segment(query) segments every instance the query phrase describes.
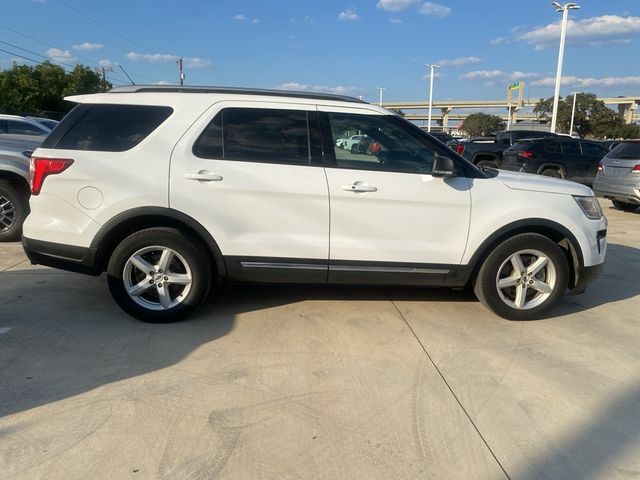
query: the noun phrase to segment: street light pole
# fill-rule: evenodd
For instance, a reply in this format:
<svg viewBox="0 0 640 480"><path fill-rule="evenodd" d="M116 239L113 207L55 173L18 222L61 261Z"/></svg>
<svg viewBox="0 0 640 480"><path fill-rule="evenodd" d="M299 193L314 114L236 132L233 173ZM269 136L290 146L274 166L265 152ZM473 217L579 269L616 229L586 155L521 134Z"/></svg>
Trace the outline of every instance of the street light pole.
<svg viewBox="0 0 640 480"><path fill-rule="evenodd" d="M561 80L566 31L568 20L568 13L570 9L578 9L581 7L575 3L569 3L562 5L557 2L553 2L552 5L556 10L558 12L562 12L563 16L562 18L561 29L560 43L557 68L552 116L551 126L550 131L555 134L557 122L557 115L559 99Z"/></svg>
<svg viewBox="0 0 640 480"><path fill-rule="evenodd" d="M432 108L433 98L433 92L434 70L435 68L439 68L439 66L435 64L425 64L426 67L430 69L430 78L429 99L428 118L427 131L430 132L431 130Z"/></svg>
<svg viewBox="0 0 640 480"><path fill-rule="evenodd" d="M572 111L570 125L570 129L569 134L572 138L573 134L574 119L575 113L577 92L573 92L573 97L574 95L573 102Z"/></svg>
<svg viewBox="0 0 640 480"><path fill-rule="evenodd" d="M381 87L376 87L379 91L379 106L382 106L383 100L383 91L387 88Z"/></svg>

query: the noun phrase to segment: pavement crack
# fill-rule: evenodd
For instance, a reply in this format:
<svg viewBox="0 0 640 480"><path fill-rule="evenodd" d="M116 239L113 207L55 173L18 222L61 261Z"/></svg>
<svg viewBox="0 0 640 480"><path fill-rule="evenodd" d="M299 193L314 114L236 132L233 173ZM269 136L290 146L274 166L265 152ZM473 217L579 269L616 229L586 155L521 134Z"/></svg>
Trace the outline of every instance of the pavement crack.
<svg viewBox="0 0 640 480"><path fill-rule="evenodd" d="M511 478L504 467L501 463L474 421L447 380L438 366L428 351L426 347L417 335L415 331L412 327L387 290L385 289L385 294L398 313L400 317L416 340L420 346L453 397L471 424L481 440L504 474L507 479L511 480Z"/></svg>

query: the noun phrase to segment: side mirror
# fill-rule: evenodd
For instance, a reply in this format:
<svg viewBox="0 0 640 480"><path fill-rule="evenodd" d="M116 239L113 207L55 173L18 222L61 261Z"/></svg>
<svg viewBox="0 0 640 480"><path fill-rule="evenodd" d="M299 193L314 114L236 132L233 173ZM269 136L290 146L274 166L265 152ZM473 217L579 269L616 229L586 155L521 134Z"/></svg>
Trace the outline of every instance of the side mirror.
<svg viewBox="0 0 640 480"><path fill-rule="evenodd" d="M435 177L444 177L453 176L455 172L455 165L452 159L448 157L440 156L436 156L433 164L432 175Z"/></svg>

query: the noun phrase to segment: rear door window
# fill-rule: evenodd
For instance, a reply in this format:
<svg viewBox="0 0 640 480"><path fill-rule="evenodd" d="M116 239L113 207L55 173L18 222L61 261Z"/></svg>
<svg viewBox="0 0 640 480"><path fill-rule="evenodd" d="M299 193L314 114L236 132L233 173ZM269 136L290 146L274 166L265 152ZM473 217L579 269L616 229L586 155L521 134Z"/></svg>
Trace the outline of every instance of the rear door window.
<svg viewBox="0 0 640 480"><path fill-rule="evenodd" d="M317 124L316 113L298 110L237 108L227 108L222 111L210 122L194 145L193 150L194 155L203 158L291 164L308 165L312 156L320 156L319 143L317 128L309 128L309 122ZM310 144L310 138L315 141Z"/></svg>
<svg viewBox="0 0 640 480"><path fill-rule="evenodd" d="M42 147L75 150L122 152L135 147L167 119L174 110L170 107L164 106L83 104L74 109L73 114L64 119L56 130L56 134L49 137L50 141L45 141ZM71 126L66 123L76 121Z"/></svg>
<svg viewBox="0 0 640 480"><path fill-rule="evenodd" d="M581 151L578 142L563 142L565 141L561 142L562 152L566 155L581 156Z"/></svg>
<svg viewBox="0 0 640 480"><path fill-rule="evenodd" d="M35 135L45 135L46 133L43 128L39 128L27 122L11 120L7 120L7 133L12 134Z"/></svg>
<svg viewBox="0 0 640 480"><path fill-rule="evenodd" d="M582 151L585 156L597 158L601 158L608 152L605 148L595 144L587 142L581 142Z"/></svg>

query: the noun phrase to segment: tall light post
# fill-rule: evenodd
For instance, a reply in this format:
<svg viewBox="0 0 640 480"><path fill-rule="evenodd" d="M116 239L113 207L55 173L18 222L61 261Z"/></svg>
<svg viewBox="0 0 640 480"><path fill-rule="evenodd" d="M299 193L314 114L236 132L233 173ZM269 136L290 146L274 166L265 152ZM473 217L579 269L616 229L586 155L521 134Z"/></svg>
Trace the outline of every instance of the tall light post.
<svg viewBox="0 0 640 480"><path fill-rule="evenodd" d="M568 17L568 12L572 9L578 9L581 7L575 3L569 3L562 5L557 2L553 2L552 5L556 10L558 12L562 12L563 16L562 18L560 42L555 88L551 126L550 131L554 134L556 130L558 106L560 89L565 40Z"/></svg>
<svg viewBox="0 0 640 480"><path fill-rule="evenodd" d="M383 100L383 91L387 88L383 87L376 87L379 91L379 106L382 106Z"/></svg>
<svg viewBox="0 0 640 480"><path fill-rule="evenodd" d="M573 92L573 101L571 118L570 123L570 129L569 134L572 138L573 134L574 119L575 113L576 103L576 99L578 92Z"/></svg>
<svg viewBox="0 0 640 480"><path fill-rule="evenodd" d="M428 120L427 131L430 132L431 130L432 108L433 94L433 90L434 72L435 68L439 68L439 66L435 64L425 64L426 67L430 69L430 80L429 97Z"/></svg>

